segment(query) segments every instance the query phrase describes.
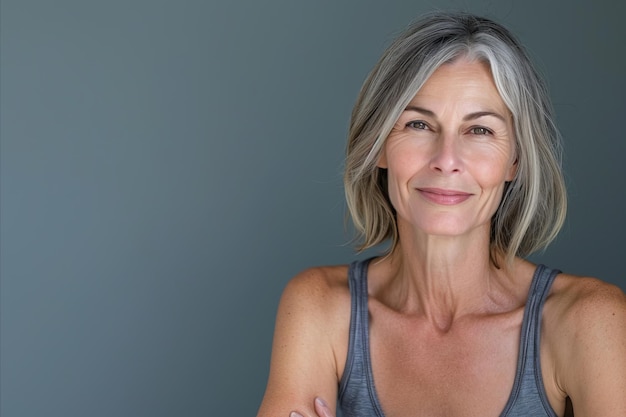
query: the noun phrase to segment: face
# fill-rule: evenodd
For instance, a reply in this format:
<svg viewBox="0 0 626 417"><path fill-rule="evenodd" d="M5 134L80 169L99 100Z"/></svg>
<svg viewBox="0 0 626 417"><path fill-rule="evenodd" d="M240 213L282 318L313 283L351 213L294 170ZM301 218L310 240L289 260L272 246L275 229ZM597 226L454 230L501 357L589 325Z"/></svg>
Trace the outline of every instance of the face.
<svg viewBox="0 0 626 417"><path fill-rule="evenodd" d="M488 66L480 62L462 59L443 65L434 72L402 113L386 141L378 166L387 169L389 197L397 213L399 227L409 226L415 230L431 235L455 236L477 232L488 233L491 219L497 209L503 194L505 182L513 180L516 170L514 137L510 112L497 91Z"/></svg>

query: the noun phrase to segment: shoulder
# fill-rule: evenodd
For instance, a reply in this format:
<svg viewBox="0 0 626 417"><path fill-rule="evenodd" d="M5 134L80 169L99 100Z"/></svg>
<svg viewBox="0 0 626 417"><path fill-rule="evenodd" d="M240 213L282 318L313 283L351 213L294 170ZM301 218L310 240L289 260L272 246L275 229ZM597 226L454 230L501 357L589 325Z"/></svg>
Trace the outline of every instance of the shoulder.
<svg viewBox="0 0 626 417"><path fill-rule="evenodd" d="M620 288L616 286L595 278L578 276L567 274L559 274L555 281L548 301L551 305L554 317L562 326L564 331L575 332L579 335L584 336L586 332L598 327L609 326L620 326L625 325L626 313L626 296Z"/></svg>
<svg viewBox="0 0 626 417"><path fill-rule="evenodd" d="M338 265L334 266L318 266L309 268L300 272L289 281L286 288L287 290L300 289L307 289L321 291L330 291L339 289L344 287L347 288L348 282L348 265Z"/></svg>
<svg viewBox="0 0 626 417"><path fill-rule="evenodd" d="M303 271L290 280L283 291L277 314L269 378L265 394L258 415L263 416L289 415L290 411L298 409L313 416L313 398L321 396L334 406L334 399L337 395L337 385L345 363L350 315L350 296L347 282L348 266L343 266L309 268Z"/></svg>
<svg viewBox="0 0 626 417"><path fill-rule="evenodd" d="M339 266L325 266L309 268L299 273L288 282L283 292L280 303L282 307L299 310L304 310L317 315L325 316L337 309L340 309L345 302L350 296L348 284L348 265L341 265Z"/></svg>
<svg viewBox="0 0 626 417"><path fill-rule="evenodd" d="M591 409L595 413L601 410L607 411L602 415L616 415L626 410L626 404L623 399L618 403L613 399L616 393L626 391L626 296L619 287L594 278L560 274L555 281L553 289L547 302L544 318L547 339L551 341L551 350L555 360L558 384L563 393L571 397L574 404L574 411L582 411L580 415L586 415Z"/></svg>
<svg viewBox="0 0 626 417"><path fill-rule="evenodd" d="M335 363L341 368L342 353L346 348L350 317L350 293L348 285L348 265L309 268L299 273L289 281L284 290L280 301L276 321L276 334L288 338L298 339L302 344L306 341L314 344L316 349L326 349L336 358Z"/></svg>

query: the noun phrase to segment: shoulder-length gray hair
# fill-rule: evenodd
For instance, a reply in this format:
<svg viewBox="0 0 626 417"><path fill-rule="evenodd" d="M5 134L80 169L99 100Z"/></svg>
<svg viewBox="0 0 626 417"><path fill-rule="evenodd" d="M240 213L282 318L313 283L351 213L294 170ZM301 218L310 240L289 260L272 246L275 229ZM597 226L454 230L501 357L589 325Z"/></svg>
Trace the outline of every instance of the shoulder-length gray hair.
<svg viewBox="0 0 626 417"><path fill-rule="evenodd" d="M513 116L517 167L516 178L506 186L501 203L491 221L491 254L500 253L509 261L516 256L525 256L548 245L557 235L565 219L567 200L561 165L561 149L560 136L553 121L553 111L546 87L522 46L507 29L488 19L462 13L434 13L416 21L389 46L364 83L352 113L348 139L344 183L348 207L361 241L359 249L364 250L388 239L392 240L391 251L399 243L395 211L388 198L386 170L376 166L388 134L402 112L431 74L441 65L462 57L479 60L489 65L497 90Z"/></svg>

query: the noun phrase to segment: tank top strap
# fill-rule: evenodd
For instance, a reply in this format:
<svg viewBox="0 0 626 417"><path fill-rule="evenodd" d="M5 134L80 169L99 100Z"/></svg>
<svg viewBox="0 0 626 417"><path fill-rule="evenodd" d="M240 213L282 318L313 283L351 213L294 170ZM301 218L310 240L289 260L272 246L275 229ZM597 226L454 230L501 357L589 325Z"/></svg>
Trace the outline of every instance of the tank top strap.
<svg viewBox="0 0 626 417"><path fill-rule="evenodd" d="M522 337L525 337L526 345L524 349L527 355L532 353L535 359L534 363L527 364L527 366L534 366L538 364L540 335L542 314L543 307L555 278L561 271L548 268L544 265L538 265L534 274L528 296L526 309L522 331Z"/></svg>
<svg viewBox="0 0 626 417"><path fill-rule="evenodd" d="M364 260L353 262L349 270L349 282L353 303L353 311L357 312L361 317L363 313L367 313L368 293L368 286L367 271L371 258Z"/></svg>
<svg viewBox="0 0 626 417"><path fill-rule="evenodd" d="M348 352L344 371L339 386L338 400L344 416L375 416L384 417L376 396L371 368L369 346L368 287L367 272L368 266L372 258L368 259L354 262L349 265L348 280L351 296L351 311Z"/></svg>
<svg viewBox="0 0 626 417"><path fill-rule="evenodd" d="M545 415L555 416L545 393L540 361L540 347L541 325L543 307L555 278L561 271L549 268L544 265L538 265L535 271L528 294L522 325L520 337L517 372L512 392L506 407L501 416L518 416L521 399L534 399L539 401ZM534 415L522 407L526 415Z"/></svg>
<svg viewBox="0 0 626 417"><path fill-rule="evenodd" d="M342 401L349 382L354 377L362 376L363 371L361 363L363 359L362 354L364 347L363 327L368 324L363 322L364 314L367 314L367 301L365 301L365 310L364 312L363 292L367 298L367 275L365 272L368 266L362 261L354 261L349 265L348 274L348 283L351 297L351 310L348 352L343 374L340 382L338 399Z"/></svg>

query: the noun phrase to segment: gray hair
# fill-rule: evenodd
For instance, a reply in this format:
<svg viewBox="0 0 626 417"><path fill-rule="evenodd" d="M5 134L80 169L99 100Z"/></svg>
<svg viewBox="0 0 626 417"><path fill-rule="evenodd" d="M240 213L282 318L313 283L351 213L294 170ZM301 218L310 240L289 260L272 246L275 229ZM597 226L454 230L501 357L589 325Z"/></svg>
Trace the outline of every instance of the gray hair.
<svg viewBox="0 0 626 417"><path fill-rule="evenodd" d="M512 115L515 139L515 149L518 167L515 179L506 185L502 200L491 222L491 250L504 255L509 262L516 256L525 256L548 245L557 235L565 219L567 200L561 165L561 139L553 120L553 112L546 86L531 62L524 48L506 28L488 19L463 13L438 13L430 14L415 22L389 46L362 86L352 113L348 139L344 183L348 208L361 241L359 249L364 250L391 238L393 251L399 240L394 209L388 197L386 170L376 166L386 139L401 113L426 81L438 67L461 57L479 60L488 64L497 89Z"/></svg>

